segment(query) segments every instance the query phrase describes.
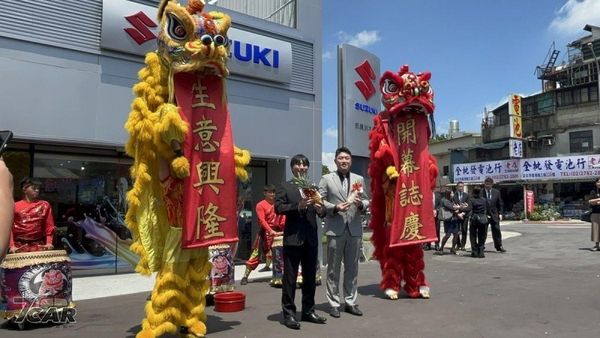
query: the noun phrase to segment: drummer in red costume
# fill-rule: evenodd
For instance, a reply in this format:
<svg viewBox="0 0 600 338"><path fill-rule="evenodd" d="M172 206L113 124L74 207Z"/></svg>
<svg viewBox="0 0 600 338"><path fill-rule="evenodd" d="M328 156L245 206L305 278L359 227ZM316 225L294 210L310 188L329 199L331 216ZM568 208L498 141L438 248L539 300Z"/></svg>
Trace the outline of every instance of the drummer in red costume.
<svg viewBox="0 0 600 338"><path fill-rule="evenodd" d="M23 193L23 199L15 203L14 218L14 222L10 240L10 253L49 250L54 249L52 244L54 233L56 229L50 204L47 201L39 200L39 190L40 184L31 178L26 178L21 181L21 186Z"/></svg>
<svg viewBox="0 0 600 338"><path fill-rule="evenodd" d="M261 239L262 241L262 247L266 257L266 266L259 271L270 271L269 267L271 263L272 259L271 247L275 236L282 235L285 219L285 215L276 215L274 209L275 191L276 189L274 185L266 185L264 188L264 193L265 199L256 204L256 213L258 222L260 227L253 245L253 249L249 259L246 263L246 268L244 276L241 281L242 286L247 284L247 279L251 272L258 266L260 259L259 251Z"/></svg>

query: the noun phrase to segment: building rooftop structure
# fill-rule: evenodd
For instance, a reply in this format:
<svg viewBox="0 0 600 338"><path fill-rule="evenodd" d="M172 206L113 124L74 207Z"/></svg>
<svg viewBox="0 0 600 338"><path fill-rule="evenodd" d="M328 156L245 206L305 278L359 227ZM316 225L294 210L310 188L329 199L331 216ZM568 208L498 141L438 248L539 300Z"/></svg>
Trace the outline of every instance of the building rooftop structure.
<svg viewBox="0 0 600 338"><path fill-rule="evenodd" d="M598 66L596 56L600 54L600 27L588 24L583 29L591 34L574 41L567 45L567 57L565 61L559 65L556 64L560 51L556 49L553 43L542 65L536 67L536 72L537 78L541 80L543 91L547 91L559 88L563 88L598 81Z"/></svg>

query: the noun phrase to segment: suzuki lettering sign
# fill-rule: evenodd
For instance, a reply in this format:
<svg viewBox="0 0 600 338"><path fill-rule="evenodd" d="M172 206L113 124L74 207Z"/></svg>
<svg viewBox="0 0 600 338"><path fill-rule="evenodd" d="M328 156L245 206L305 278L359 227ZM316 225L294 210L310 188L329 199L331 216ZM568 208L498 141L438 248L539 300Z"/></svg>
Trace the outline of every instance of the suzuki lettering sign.
<svg viewBox="0 0 600 338"><path fill-rule="evenodd" d="M156 21L157 8L124 0L103 0L103 7L101 48L138 55L143 55L156 49L156 38L160 27ZM233 28L229 28L228 36L231 41L231 51L228 66L231 73L283 83L289 83L291 78L292 58L291 43Z"/></svg>
<svg viewBox="0 0 600 338"><path fill-rule="evenodd" d="M368 135L373 126L373 117L380 112L381 96L379 89L380 62L378 57L362 49L345 44L338 47L338 86L339 90L338 105L338 144L346 146L352 151L353 155L365 157L369 156L368 146L369 142Z"/></svg>

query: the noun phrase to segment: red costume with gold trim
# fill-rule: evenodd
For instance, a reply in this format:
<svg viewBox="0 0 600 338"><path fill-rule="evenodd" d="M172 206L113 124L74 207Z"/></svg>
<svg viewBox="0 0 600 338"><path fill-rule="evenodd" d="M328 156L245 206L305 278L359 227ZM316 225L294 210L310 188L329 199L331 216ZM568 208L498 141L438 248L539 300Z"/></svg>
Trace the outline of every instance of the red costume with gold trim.
<svg viewBox="0 0 600 338"><path fill-rule="evenodd" d="M46 245L52 245L54 233L56 229L50 204L46 201L38 200L31 203L24 199L15 203L14 218L14 222L10 240L10 247L17 248L19 252L24 252L45 250L39 247Z"/></svg>
<svg viewBox="0 0 600 338"><path fill-rule="evenodd" d="M248 277L251 271L255 270L260 261L260 256L259 252L262 244L262 251L264 252L266 259L266 266L271 265L272 258L271 247L275 236L270 233L275 232L282 232L285 224L285 215L276 215L274 208L274 204L270 203L266 200L261 200L256 206L256 215L260 228L257 233L253 243L251 255L246 262L246 266L245 277Z"/></svg>
<svg viewBox="0 0 600 338"><path fill-rule="evenodd" d="M429 298L429 288L425 278L422 244L437 240L433 216L433 191L438 170L435 158L428 152L428 142L434 128L432 116L434 110L433 92L429 84L430 73L413 74L405 64L398 73L388 72L384 73L380 81L380 89L382 93L382 101L386 109L374 118L374 127L369 136L371 141L369 145L371 162L369 168L372 196L371 208L372 216L369 226L373 231L372 241L375 248L374 257L379 260L382 273L381 288L390 299L397 299L403 281L405 290L409 297L414 298L420 297Z"/></svg>

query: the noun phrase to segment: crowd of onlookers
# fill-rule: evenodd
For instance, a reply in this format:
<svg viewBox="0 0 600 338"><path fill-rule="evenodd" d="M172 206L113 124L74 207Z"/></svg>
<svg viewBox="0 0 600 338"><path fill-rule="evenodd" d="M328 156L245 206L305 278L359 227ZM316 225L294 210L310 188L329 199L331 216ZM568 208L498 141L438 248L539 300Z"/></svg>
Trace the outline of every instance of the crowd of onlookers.
<svg viewBox="0 0 600 338"><path fill-rule="evenodd" d="M486 178L482 187L475 186L470 193L465 192L465 184L459 181L454 189L447 187L442 191L434 191L434 214L438 241L434 243L429 243L424 246L425 250L435 249L434 254L443 255L448 240L452 237L450 253L455 254L460 250L464 251L468 236L471 247L471 257L478 258L486 257L484 252L488 229L490 226L495 249L499 252L506 252L502 244L502 237L500 227L503 211L503 202L499 191L493 187L493 178ZM591 225L591 240L594 244L591 251L600 251L600 177L595 180L595 189L591 190L588 202L591 209L590 219ZM442 223L445 235L440 238L440 229Z"/></svg>
<svg viewBox="0 0 600 338"><path fill-rule="evenodd" d="M484 258L485 241L487 237L488 227L491 227L494 246L498 252L506 252L502 244L502 237L500 227L503 210L503 202L499 191L493 187L494 183L493 179L489 177L485 179L483 187L475 186L470 193L465 192L465 186L463 182L458 182L454 190L449 188L442 191L435 191L433 196L434 208L434 215L438 240L433 245L436 254L443 255L448 240L452 237L450 253L456 255L458 250L465 250L468 236L471 249L471 256L475 258ZM424 245L424 250L432 250L432 243ZM444 236L440 238L440 228L443 223Z"/></svg>

